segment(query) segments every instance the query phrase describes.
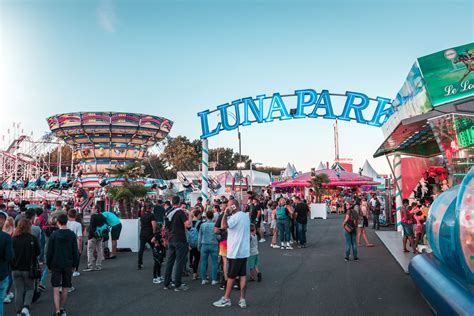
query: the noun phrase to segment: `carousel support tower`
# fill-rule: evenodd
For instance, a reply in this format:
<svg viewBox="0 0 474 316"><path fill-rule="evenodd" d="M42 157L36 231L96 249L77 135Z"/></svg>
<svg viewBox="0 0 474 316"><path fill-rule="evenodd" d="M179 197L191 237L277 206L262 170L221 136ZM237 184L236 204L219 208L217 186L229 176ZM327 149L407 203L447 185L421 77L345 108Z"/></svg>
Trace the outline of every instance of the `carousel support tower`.
<svg viewBox="0 0 474 316"><path fill-rule="evenodd" d="M148 148L163 140L171 130L173 122L165 118L156 116L132 113L112 112L77 112L53 115L47 119L50 130L59 138L63 139L67 144L73 148L73 159L78 162L76 172L81 174L78 185L87 188L95 188L100 186L100 182L115 168L139 161L143 159ZM109 183L116 185L121 183L123 179L108 178Z"/></svg>

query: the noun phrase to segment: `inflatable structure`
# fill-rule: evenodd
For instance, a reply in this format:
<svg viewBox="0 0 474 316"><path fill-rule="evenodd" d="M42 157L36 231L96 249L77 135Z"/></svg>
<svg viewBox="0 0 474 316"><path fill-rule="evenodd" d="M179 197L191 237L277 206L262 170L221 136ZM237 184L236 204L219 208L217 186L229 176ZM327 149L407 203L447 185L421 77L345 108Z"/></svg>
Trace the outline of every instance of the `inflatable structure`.
<svg viewBox="0 0 474 316"><path fill-rule="evenodd" d="M414 257L409 266L410 275L434 310L439 315L474 315L474 168L473 166L460 184L441 194L434 202L430 209L426 224L426 232L433 254L425 254Z"/></svg>

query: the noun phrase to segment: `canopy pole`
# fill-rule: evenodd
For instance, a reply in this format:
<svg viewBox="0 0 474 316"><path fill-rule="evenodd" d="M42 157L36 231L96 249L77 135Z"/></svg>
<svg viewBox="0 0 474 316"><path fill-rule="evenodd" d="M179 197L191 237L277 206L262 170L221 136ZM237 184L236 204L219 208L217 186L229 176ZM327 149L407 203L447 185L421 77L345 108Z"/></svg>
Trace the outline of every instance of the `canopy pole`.
<svg viewBox="0 0 474 316"><path fill-rule="evenodd" d="M396 187L396 196L395 194L396 200L396 223L397 231L400 232L402 231L401 220L401 208L403 204L402 192L402 164L401 157L400 153L396 153L394 156L393 162L394 166L394 172Z"/></svg>
<svg viewBox="0 0 474 316"><path fill-rule="evenodd" d="M203 203L204 203L209 199L208 194L208 188L209 184L208 171L209 167L208 166L208 161L209 157L208 150L208 139L206 138L202 140L202 168L201 195L203 199Z"/></svg>

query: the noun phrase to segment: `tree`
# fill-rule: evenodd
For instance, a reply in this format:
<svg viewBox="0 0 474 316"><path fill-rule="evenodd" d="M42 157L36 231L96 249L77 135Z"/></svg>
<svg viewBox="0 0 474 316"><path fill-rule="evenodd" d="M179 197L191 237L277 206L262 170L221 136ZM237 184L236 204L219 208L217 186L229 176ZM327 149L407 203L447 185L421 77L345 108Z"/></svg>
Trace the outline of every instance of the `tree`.
<svg viewBox="0 0 474 316"><path fill-rule="evenodd" d="M311 178L311 185L316 195L316 201L317 203L321 203L322 197L326 192L324 185L325 184L329 183L330 181L329 177L324 173L320 173Z"/></svg>
<svg viewBox="0 0 474 316"><path fill-rule="evenodd" d="M59 170L59 151L57 147L39 157L40 164L43 164L44 167L49 165L51 169L50 169L53 174L58 174ZM67 172L71 173L70 169L72 156L72 149L69 145L61 144L61 168L63 176Z"/></svg>
<svg viewBox="0 0 474 316"><path fill-rule="evenodd" d="M112 198L119 203L119 206L121 217L129 219L133 218L132 203L135 199L146 196L148 191L143 185L134 183L132 181L142 176L144 168L140 163L137 162L113 169L109 169L110 174L117 178L125 179L123 185L119 186L113 186L108 189L108 192Z"/></svg>
<svg viewBox="0 0 474 316"><path fill-rule="evenodd" d="M190 142L188 138L184 136L177 136L169 141L160 156L160 157L164 159L168 165L174 172L187 170L194 171L199 169L201 153L199 150L200 144L196 143L198 141Z"/></svg>
<svg viewBox="0 0 474 316"><path fill-rule="evenodd" d="M145 168L144 172L146 176L149 176L153 178L160 179L168 180L176 178L176 172L171 169L166 167L167 165L166 160L161 157L157 155L151 155L146 158L144 164Z"/></svg>
<svg viewBox="0 0 474 316"><path fill-rule="evenodd" d="M275 176L279 176L281 173L285 168L278 167L262 166L258 166L256 169L259 171L271 174Z"/></svg>
<svg viewBox="0 0 474 316"><path fill-rule="evenodd" d="M229 148L228 148L218 147L220 148L210 149L209 152L209 161L215 162L217 163L216 168L218 170L231 170L236 168L236 167L234 160L234 153L233 149Z"/></svg>

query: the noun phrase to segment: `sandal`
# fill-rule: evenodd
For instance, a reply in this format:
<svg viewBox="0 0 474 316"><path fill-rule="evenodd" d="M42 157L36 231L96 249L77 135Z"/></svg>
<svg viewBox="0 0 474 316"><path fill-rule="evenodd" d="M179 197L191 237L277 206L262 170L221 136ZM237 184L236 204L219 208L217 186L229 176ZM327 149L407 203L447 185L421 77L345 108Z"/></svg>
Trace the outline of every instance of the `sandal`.
<svg viewBox="0 0 474 316"><path fill-rule="evenodd" d="M408 253L411 252L406 249L404 249L403 251L404 253Z"/></svg>
<svg viewBox="0 0 474 316"><path fill-rule="evenodd" d="M366 247L373 247L376 245L372 244L367 244Z"/></svg>

